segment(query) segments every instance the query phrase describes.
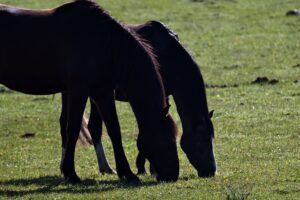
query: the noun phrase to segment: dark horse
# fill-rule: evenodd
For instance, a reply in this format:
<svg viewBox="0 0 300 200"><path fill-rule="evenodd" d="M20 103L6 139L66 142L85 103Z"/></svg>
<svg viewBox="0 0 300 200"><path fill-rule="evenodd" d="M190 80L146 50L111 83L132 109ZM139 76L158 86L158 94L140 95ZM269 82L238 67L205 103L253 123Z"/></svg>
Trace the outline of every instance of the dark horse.
<svg viewBox="0 0 300 200"><path fill-rule="evenodd" d="M68 135L64 138L65 152L61 165L61 169L66 179L72 183L81 182L75 171L74 160L75 147L78 137L84 110L88 97L96 104L96 110L101 113L109 135L112 141L115 155L117 173L120 178L125 177L128 182L139 183L139 179L131 170L123 149L119 123L117 118L114 97L114 92L116 85L120 85L128 95L128 99L136 116L139 132L137 143L139 151L150 161L157 171L157 180L168 181L174 181L178 179L179 171L179 163L174 133L175 127L172 119L167 110L166 97L161 78L157 69L157 62L147 46L138 36L131 33L95 3L82 0L65 4L52 10L30 10L0 5L0 36L1 40L0 51L0 83L14 90L29 94L40 95L45 94L64 93L66 125L64 129Z"/></svg>
<svg viewBox="0 0 300 200"><path fill-rule="evenodd" d="M180 43L176 34L166 26L159 22L155 21L151 21L144 24L135 26L128 26L129 30L137 33L151 44L153 48L161 67L160 72L163 78L166 91L168 95L173 95L182 124L183 133L181 139L181 147L186 154L190 162L197 170L200 177L206 177L215 175L216 169L216 164L213 149L213 143L214 131L211 119L213 112L209 112L206 97L204 82L198 65L191 56ZM93 139L97 151L100 171L110 173L111 169L106 160L101 141L101 119L97 114L93 105L91 106L91 114L88 127ZM145 172L144 166L145 160L143 156L139 154L136 162L139 174ZM116 99L124 101L129 100L125 92L121 90L116 90Z"/></svg>

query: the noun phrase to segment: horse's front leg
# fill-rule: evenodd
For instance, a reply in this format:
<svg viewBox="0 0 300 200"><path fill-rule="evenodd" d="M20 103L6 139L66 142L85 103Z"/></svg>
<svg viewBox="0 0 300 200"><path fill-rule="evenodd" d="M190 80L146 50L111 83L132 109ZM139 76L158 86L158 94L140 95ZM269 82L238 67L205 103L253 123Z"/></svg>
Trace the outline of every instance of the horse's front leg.
<svg viewBox="0 0 300 200"><path fill-rule="evenodd" d="M115 172L110 166L107 161L103 147L101 137L102 139L102 124L103 120L100 113L98 111L97 105L91 101L91 111L90 118L88 124L88 128L92 138L97 157L99 169L100 173L105 174L103 173L114 174Z"/></svg>
<svg viewBox="0 0 300 200"><path fill-rule="evenodd" d="M63 159L65 155L66 150L67 136L67 94L66 92L62 92L61 96L62 104L62 108L59 123L60 121L60 125L61 141L62 152L61 157L60 168L62 168Z"/></svg>
<svg viewBox="0 0 300 200"><path fill-rule="evenodd" d="M146 160L146 158L139 152L137 157L136 160L136 166L138 171L137 174L146 174L145 166ZM155 176L156 174L156 172L153 165L150 162L150 171L151 175Z"/></svg>
<svg viewBox="0 0 300 200"><path fill-rule="evenodd" d="M146 158L139 152L137 157L136 160L136 166L138 171L137 174L146 174L145 166L146 160Z"/></svg>
<svg viewBox="0 0 300 200"><path fill-rule="evenodd" d="M108 134L110 137L113 146L115 158L117 174L121 178L125 177L127 182L128 183L137 185L141 183L137 176L131 171L130 167L123 148L122 143L121 133L115 105L114 92L113 94L113 91L108 94L104 96L94 96L93 99L97 105L102 116L107 129Z"/></svg>
<svg viewBox="0 0 300 200"><path fill-rule="evenodd" d="M75 149L80 130L82 118L87 100L88 96L86 92L88 90L84 89L77 88L73 90L68 92L67 97L67 106L67 140L65 149L65 153L62 164L61 165L61 170L63 173L66 180L71 183L77 183L81 182L75 171L74 160Z"/></svg>

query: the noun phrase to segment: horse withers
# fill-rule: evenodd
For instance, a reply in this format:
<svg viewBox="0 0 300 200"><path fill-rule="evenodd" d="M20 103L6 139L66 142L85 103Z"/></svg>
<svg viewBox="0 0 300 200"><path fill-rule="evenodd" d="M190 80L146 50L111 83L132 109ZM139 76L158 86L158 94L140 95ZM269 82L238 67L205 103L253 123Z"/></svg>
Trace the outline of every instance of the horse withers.
<svg viewBox="0 0 300 200"><path fill-rule="evenodd" d="M122 86L127 95L136 117L139 128L138 147L143 154L155 167L158 174L157 179L164 181L174 181L178 179L179 173L179 163L174 135L174 124L170 121L171 117L167 112L166 98L164 88L157 67L157 63L150 50L137 35L131 33L94 2L81 0L62 5L54 9L46 10L31 10L2 5L0 7L0 38L2 39L0 47L0 83L11 89L28 94L40 95L45 94L64 93L67 106L65 115L67 124L63 129L66 133L63 142L64 153L61 165L61 169L66 179L72 183L81 182L75 171L74 160L75 146L78 138L83 112L88 98L92 99L103 119L112 142L115 156L117 173L120 178L125 177L129 183L139 183L138 177L132 173L123 149L119 124L115 109L114 92L116 85Z"/></svg>
<svg viewBox="0 0 300 200"><path fill-rule="evenodd" d="M142 38L150 43L155 53L160 64L160 72L163 78L165 88L167 95L173 95L182 124L183 133L181 139L181 147L186 154L190 162L197 170L199 177L205 177L214 176L216 171L216 163L213 148L214 129L211 119L213 112L209 112L207 102L204 81L198 65L189 53L180 43L177 34L160 22L154 21L150 21L144 24L127 26L130 31L139 34ZM102 147L101 142L101 120L93 110L95 110L92 104L91 110L91 114L88 127L98 146ZM98 152L99 166L104 171L110 172L111 170L106 160L104 153L100 154ZM145 165L145 159L143 155L139 154L136 162L139 174L145 172L144 163ZM128 97L122 88L116 89L116 99L123 101L128 101Z"/></svg>

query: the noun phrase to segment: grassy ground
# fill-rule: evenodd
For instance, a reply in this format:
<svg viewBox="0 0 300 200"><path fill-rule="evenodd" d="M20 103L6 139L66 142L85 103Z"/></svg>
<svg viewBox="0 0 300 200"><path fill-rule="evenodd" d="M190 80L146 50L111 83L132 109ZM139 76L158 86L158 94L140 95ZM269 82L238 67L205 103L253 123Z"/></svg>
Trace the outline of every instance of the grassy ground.
<svg viewBox="0 0 300 200"><path fill-rule="evenodd" d="M207 89L209 108L215 110L214 122L216 133L215 150L218 167L218 175L214 178L200 180L180 149L180 181L169 184L157 184L151 176L141 177L145 186L138 188L131 188L119 182L116 176L103 176L98 173L95 155L92 148L83 148L79 144L76 153L76 168L83 181L83 185L71 186L63 183L58 169L60 157L60 141L58 121L60 110L60 95L39 97L25 95L0 89L0 198L41 199L194 199L250 199L299 199L300 193L300 72L300 16L288 17L284 14L290 9L300 8L300 0L251 0L204 0L200 1L182 0L139 1L129 0L99 0L98 2L121 21L131 23L141 23L151 19L162 20L178 33L182 42L192 53L200 64L206 83L213 87ZM137 153L135 143L137 129L128 104L118 102L118 110L121 122L125 149L132 167ZM51 1L33 0L0 0L3 3L34 8L46 8L56 6L67 1L55 0ZM251 84L259 75L280 81L276 84ZM113 163L112 149L108 138L105 134L104 141L110 162ZM28 139L20 137L26 132L35 133L35 137ZM172 112L176 117L178 126L181 126L173 105Z"/></svg>

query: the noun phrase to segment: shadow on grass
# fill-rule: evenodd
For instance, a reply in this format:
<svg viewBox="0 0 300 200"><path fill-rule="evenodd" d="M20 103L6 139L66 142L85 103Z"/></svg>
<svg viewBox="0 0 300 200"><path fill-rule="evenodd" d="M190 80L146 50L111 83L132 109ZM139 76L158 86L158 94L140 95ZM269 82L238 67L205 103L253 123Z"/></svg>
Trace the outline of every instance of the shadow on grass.
<svg viewBox="0 0 300 200"><path fill-rule="evenodd" d="M64 182L62 177L58 176L44 176L46 177L41 177L29 179L11 179L13 180L0 181L0 196L14 197L38 194L53 194L66 193L77 194L97 192L102 192L109 191L117 189L126 188L136 188L141 187L139 186L134 186L127 184L123 181L117 180L103 180L99 181L91 179L87 179L83 180L81 184L73 185ZM141 186L150 186L157 185L157 182L156 181L144 183ZM11 189L15 187L17 189Z"/></svg>

